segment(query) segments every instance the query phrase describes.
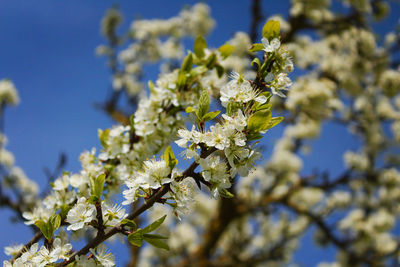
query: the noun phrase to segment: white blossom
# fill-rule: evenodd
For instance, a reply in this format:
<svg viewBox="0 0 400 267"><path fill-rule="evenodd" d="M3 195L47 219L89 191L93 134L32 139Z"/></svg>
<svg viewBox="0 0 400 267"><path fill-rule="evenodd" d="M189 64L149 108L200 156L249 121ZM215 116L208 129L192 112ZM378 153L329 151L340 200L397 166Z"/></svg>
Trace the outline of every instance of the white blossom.
<svg viewBox="0 0 400 267"><path fill-rule="evenodd" d="M69 243L65 243L59 238L55 238L53 242L53 250L57 250L59 253L58 257L61 259L68 259L68 254L71 250L72 249L72 245Z"/></svg>
<svg viewBox="0 0 400 267"><path fill-rule="evenodd" d="M6 255L13 256L20 252L23 249L24 245L22 244L18 244L20 245L11 246L7 246L4 248L4 252Z"/></svg>
<svg viewBox="0 0 400 267"><path fill-rule="evenodd" d="M102 212L104 224L108 226L114 226L117 224L128 215L122 207L116 204L108 203L107 202L102 204Z"/></svg>
<svg viewBox="0 0 400 267"><path fill-rule="evenodd" d="M264 38L262 38L262 43L264 47L264 49L263 49L265 52L270 53L275 51L279 48L281 44L278 38L275 38L269 42L268 39Z"/></svg>
<svg viewBox="0 0 400 267"><path fill-rule="evenodd" d="M50 251L44 246L42 246L37 254L33 257L32 262L36 264L37 264L37 266L43 267L50 263L54 263L55 262L59 259L60 253L61 251L59 247L55 248L54 248Z"/></svg>
<svg viewBox="0 0 400 267"><path fill-rule="evenodd" d="M79 199L77 204L71 209L69 211L67 215L66 221L70 224L67 228L67 230L71 230L75 231L80 229L84 227L86 223L88 223L94 219L96 214L96 210L94 205L90 204L87 203L86 199L83 197Z"/></svg>
<svg viewBox="0 0 400 267"><path fill-rule="evenodd" d="M98 245L94 251L94 249L90 249L91 252L95 257L102 265L102 266L109 267L115 266L115 257L111 253L107 253L107 249L105 245L103 244Z"/></svg>
<svg viewBox="0 0 400 267"><path fill-rule="evenodd" d="M174 178L173 182L172 180L171 187L173 197L176 202L177 206L175 210L177 212L178 216L183 214L187 214L191 209L192 208L195 201L194 198L195 189L195 185L192 177L186 177L183 181L180 182L176 182Z"/></svg>

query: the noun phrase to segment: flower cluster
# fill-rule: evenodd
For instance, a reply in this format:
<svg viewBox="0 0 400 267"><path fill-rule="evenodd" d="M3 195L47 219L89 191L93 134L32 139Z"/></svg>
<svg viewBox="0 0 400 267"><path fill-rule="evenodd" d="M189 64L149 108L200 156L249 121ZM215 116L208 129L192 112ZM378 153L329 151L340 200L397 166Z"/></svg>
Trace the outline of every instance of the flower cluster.
<svg viewBox="0 0 400 267"><path fill-rule="evenodd" d="M78 266L115 266L115 259L102 242L116 233L126 235L130 244L141 247L143 240L158 248L169 249L164 236L149 233L161 226L166 217L161 217L143 228L135 224L135 213L129 214L118 204L110 203L110 199L121 191L125 199L122 204L134 206L144 204L137 210L138 214L150 209L155 203L168 204L179 219L189 213L199 197L197 187L206 186L215 198L221 197L230 198L234 197L232 185L239 176L247 177L262 154L258 151L256 140L261 139L266 132L282 121L283 117L272 117L270 100L273 94L284 96L280 90L287 90L292 81L286 76L294 69L289 53L281 46L279 39L279 21L264 26L262 44L254 44L259 48L253 49L247 35L240 33L217 49L210 49L202 36L196 38L193 51L187 54L178 68L173 70L165 69L155 82L148 82L149 93L137 96L140 101L135 112L129 119L127 125L118 125L98 132L102 148L98 154L95 149L82 153L80 157L82 169L76 173L65 172L51 183L51 191L41 201L36 195L37 189L15 170L11 173L19 178L15 179L23 190L31 206L21 212L26 224L39 228L44 244L34 243L24 247L8 248L8 253L14 256L13 260L4 262L5 266L25 265L42 266L55 263L66 264L72 263ZM142 63L163 58L181 60L182 56L179 39L187 35L205 35L213 26L207 5L197 4L193 8L182 11L179 16L166 21L137 21L132 24L133 37L136 41L118 56L126 68L121 72L115 71L114 88L119 90L124 87L131 96L143 91L137 83ZM101 47L99 50L115 60L114 50L118 43L115 31L122 18L116 10L111 10L102 23L102 32L110 40L110 47ZM174 142L185 150L186 159L193 160L186 170L178 170L178 162L169 144ZM95 236L86 248L73 252L70 240L84 236ZM251 69L249 56L262 50L262 60L254 57L258 69ZM214 106L213 99L224 110L208 111ZM190 131L185 128L185 122L193 124ZM160 37L174 35L162 43ZM176 249L180 247L176 240L171 242ZM196 239L196 233L192 233L189 240ZM164 150L164 156L155 156ZM12 160L3 160L12 166ZM89 249L91 257L85 256Z"/></svg>
<svg viewBox="0 0 400 267"><path fill-rule="evenodd" d="M30 248L24 251L21 256L12 263L8 261L4 261L3 264L4 267L22 266L34 266L43 267L56 262L61 259L68 259L69 252L70 252L73 246L69 243L65 243L65 240L59 238L54 239L52 249L50 250L44 246L39 247L39 244L37 243L32 244ZM22 250L19 245L15 251L17 253Z"/></svg>
<svg viewBox="0 0 400 267"><path fill-rule="evenodd" d="M136 20L131 24L130 35L132 42L129 47L119 52L118 59L123 65L124 68L114 73L113 82L113 88L117 91L124 90L132 97L138 95L145 90L145 86L140 80L142 73L142 69L145 64L159 61L163 62L161 69L168 73L173 65L184 57L184 48L182 43L182 39L188 36L195 37L208 34L214 26L215 22L210 16L210 10L207 5L200 3L186 9L182 10L180 14L174 17L168 19ZM124 36L118 37L115 32L117 27L122 19L122 15L115 9L111 9L103 20L102 27L103 34L111 41L109 46L101 45L97 50L98 54L104 55L110 57L110 64L116 64L112 58L116 53L115 46L124 42Z"/></svg>

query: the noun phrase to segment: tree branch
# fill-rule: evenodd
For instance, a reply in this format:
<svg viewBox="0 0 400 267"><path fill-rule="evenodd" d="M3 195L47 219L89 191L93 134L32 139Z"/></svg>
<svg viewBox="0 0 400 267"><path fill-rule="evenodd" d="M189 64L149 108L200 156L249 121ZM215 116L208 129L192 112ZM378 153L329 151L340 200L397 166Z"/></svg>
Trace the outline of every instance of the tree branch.
<svg viewBox="0 0 400 267"><path fill-rule="evenodd" d="M263 16L261 12L262 8L261 5L260 0L252 0L252 1L251 11L252 19L249 31L252 42L255 43L257 39L258 35L258 27L260 23L263 18Z"/></svg>

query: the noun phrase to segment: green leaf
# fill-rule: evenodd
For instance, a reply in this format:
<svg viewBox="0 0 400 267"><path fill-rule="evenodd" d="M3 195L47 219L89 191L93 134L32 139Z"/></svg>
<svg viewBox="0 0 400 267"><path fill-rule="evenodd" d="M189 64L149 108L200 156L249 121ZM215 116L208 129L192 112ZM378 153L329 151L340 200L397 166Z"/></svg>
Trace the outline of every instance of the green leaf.
<svg viewBox="0 0 400 267"><path fill-rule="evenodd" d="M136 223L132 220L128 219L124 219L121 221L121 225L124 225L130 227L134 229L138 228L137 227Z"/></svg>
<svg viewBox="0 0 400 267"><path fill-rule="evenodd" d="M89 183L91 192L91 196L92 196L96 197L94 187L95 189L95 177L91 176L89 178Z"/></svg>
<svg viewBox="0 0 400 267"><path fill-rule="evenodd" d="M220 64L216 64L215 66L217 73L217 74L220 79L223 75L225 71L224 66L223 68Z"/></svg>
<svg viewBox="0 0 400 267"><path fill-rule="evenodd" d="M106 175L105 174L101 174L95 178L94 177L90 177L89 182L90 180L91 194L91 195L97 198L98 199L100 199L102 194L105 180Z"/></svg>
<svg viewBox="0 0 400 267"><path fill-rule="evenodd" d="M258 105L253 109L257 111L262 110L270 110L271 108L271 104L267 102L267 103L262 104L258 103Z"/></svg>
<svg viewBox="0 0 400 267"><path fill-rule="evenodd" d="M169 166L171 170L178 164L178 160L177 160L171 147L172 146L168 146L165 151L164 154L164 158L166 162L167 166Z"/></svg>
<svg viewBox="0 0 400 267"><path fill-rule="evenodd" d="M254 66L255 63L257 66L257 70L260 69L261 63L259 59L258 58L254 58L251 63L251 66Z"/></svg>
<svg viewBox="0 0 400 267"><path fill-rule="evenodd" d="M208 112L209 108L209 100L208 91L205 89L202 90L199 100L199 107L197 111L197 115L200 121L201 120L202 120L205 114Z"/></svg>
<svg viewBox="0 0 400 267"><path fill-rule="evenodd" d="M234 50L235 47L227 43L218 48L218 50L223 58L226 58L230 56Z"/></svg>
<svg viewBox="0 0 400 267"><path fill-rule="evenodd" d="M273 119L272 117L267 127L267 129L270 129L274 127L280 123L282 120L283 122L284 117L274 117Z"/></svg>
<svg viewBox="0 0 400 267"><path fill-rule="evenodd" d="M233 194L226 189L224 188L218 188L218 191L221 196L225 198L233 198L234 196Z"/></svg>
<svg viewBox="0 0 400 267"><path fill-rule="evenodd" d="M42 220L39 220L35 222L35 226L37 226L43 234L43 235L47 240L51 240L52 238L52 234L51 229L50 229L48 224Z"/></svg>
<svg viewBox="0 0 400 267"><path fill-rule="evenodd" d="M213 119L220 114L221 111L213 111L209 112L203 116L203 121L208 121Z"/></svg>
<svg viewBox="0 0 400 267"><path fill-rule="evenodd" d="M49 218L47 222L42 221L44 220L39 220L35 222L35 224L40 230L45 238L50 241L53 237L54 232L60 227L61 223L61 219L60 215L56 214L54 214Z"/></svg>
<svg viewBox="0 0 400 267"><path fill-rule="evenodd" d="M146 241L153 246L159 248L167 250L169 250L169 248L168 244L161 240L157 238L151 238L144 236L144 240Z"/></svg>
<svg viewBox="0 0 400 267"><path fill-rule="evenodd" d="M262 75L263 80L264 79L268 73L268 69L271 63L271 61L270 60L266 60L262 65L259 71Z"/></svg>
<svg viewBox="0 0 400 267"><path fill-rule="evenodd" d="M255 52L262 51L264 49L264 45L261 43L256 43L252 45L249 50L251 52Z"/></svg>
<svg viewBox="0 0 400 267"><path fill-rule="evenodd" d="M206 62L206 66L208 69L212 69L214 66L217 60L217 58L215 54L213 53L207 58Z"/></svg>
<svg viewBox="0 0 400 267"><path fill-rule="evenodd" d="M280 22L278 21L273 20L269 20L264 26L262 30L262 36L267 39L270 40L274 39L272 38L277 38L279 37L280 29Z"/></svg>
<svg viewBox="0 0 400 267"><path fill-rule="evenodd" d="M66 218L67 215L70 209L69 205L66 204L62 204L60 207L60 215L62 218Z"/></svg>
<svg viewBox="0 0 400 267"><path fill-rule="evenodd" d="M128 236L128 240L130 243L131 244L138 247L141 247L143 242L143 233L141 229L138 229L138 230L132 233Z"/></svg>
<svg viewBox="0 0 400 267"><path fill-rule="evenodd" d="M191 52L189 52L189 53L184 60L181 67L181 71L184 72L190 72L192 68L193 62L193 57Z"/></svg>
<svg viewBox="0 0 400 267"><path fill-rule="evenodd" d="M183 71L179 72L177 80L177 86L181 88L182 87L186 84L187 80L187 76L186 76L185 72L181 72Z"/></svg>
<svg viewBox="0 0 400 267"><path fill-rule="evenodd" d="M61 219L60 215L56 214L52 215L49 219L48 224L50 226L52 233L52 234L60 227L61 223Z"/></svg>
<svg viewBox="0 0 400 267"><path fill-rule="evenodd" d="M109 136L110 129L103 130L99 129L98 132L98 136L101 144L103 148L107 148L108 147L107 143Z"/></svg>
<svg viewBox="0 0 400 267"><path fill-rule="evenodd" d="M260 139L264 136L258 133L249 133L247 136L247 140L250 141L251 141Z"/></svg>
<svg viewBox="0 0 400 267"><path fill-rule="evenodd" d="M266 130L268 126L271 119L271 112L272 111L263 109L258 111L254 113L249 117L248 122L247 129L251 131L252 132L260 132Z"/></svg>
<svg viewBox="0 0 400 267"><path fill-rule="evenodd" d="M156 239L168 239L168 237L163 236L156 234L143 234L144 239L145 238Z"/></svg>
<svg viewBox="0 0 400 267"><path fill-rule="evenodd" d="M145 234L153 231L159 227L164 221L166 217L166 215L164 215L164 216L154 222L148 226L146 227L142 230L143 234Z"/></svg>
<svg viewBox="0 0 400 267"><path fill-rule="evenodd" d="M131 129L132 132L136 131L135 130L134 118L134 114L131 114L129 118Z"/></svg>
<svg viewBox="0 0 400 267"><path fill-rule="evenodd" d="M203 36L198 36L195 41L194 44L194 51L195 55L199 58L203 58L205 56L204 49L207 48L207 43Z"/></svg>

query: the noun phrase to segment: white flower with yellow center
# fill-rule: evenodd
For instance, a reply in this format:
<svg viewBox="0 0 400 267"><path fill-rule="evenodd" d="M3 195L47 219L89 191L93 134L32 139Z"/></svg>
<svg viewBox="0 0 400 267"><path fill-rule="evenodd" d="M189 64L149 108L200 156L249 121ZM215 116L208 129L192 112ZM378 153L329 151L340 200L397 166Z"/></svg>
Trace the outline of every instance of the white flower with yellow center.
<svg viewBox="0 0 400 267"><path fill-rule="evenodd" d="M83 197L81 198L80 198L77 204L68 212L66 221L70 224L67 228L67 230L71 230L75 231L80 229L83 228L86 223L88 223L94 219L96 214L95 206L87 203L85 198Z"/></svg>

